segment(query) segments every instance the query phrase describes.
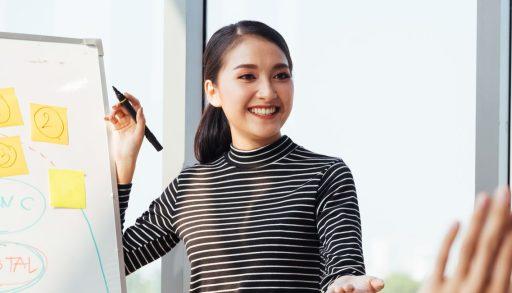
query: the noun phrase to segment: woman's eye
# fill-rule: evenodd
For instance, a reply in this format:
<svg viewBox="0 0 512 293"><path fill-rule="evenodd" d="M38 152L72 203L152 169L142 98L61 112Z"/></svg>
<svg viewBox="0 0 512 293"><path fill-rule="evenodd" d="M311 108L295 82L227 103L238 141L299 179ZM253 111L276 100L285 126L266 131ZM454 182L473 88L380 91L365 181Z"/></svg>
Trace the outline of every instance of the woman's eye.
<svg viewBox="0 0 512 293"><path fill-rule="evenodd" d="M287 73L283 72L276 75L277 78L278 76L278 79L285 79L290 77L291 76ZM238 78L243 79L244 79L248 80L254 78L254 75L252 74L245 74L243 75Z"/></svg>
<svg viewBox="0 0 512 293"><path fill-rule="evenodd" d="M275 76L280 76L282 77L278 79L285 79L290 77L291 76L287 73L280 73Z"/></svg>
<svg viewBox="0 0 512 293"><path fill-rule="evenodd" d="M251 74L246 74L241 76L238 78L244 79L248 79L243 77L249 77L247 76L252 77L254 76Z"/></svg>

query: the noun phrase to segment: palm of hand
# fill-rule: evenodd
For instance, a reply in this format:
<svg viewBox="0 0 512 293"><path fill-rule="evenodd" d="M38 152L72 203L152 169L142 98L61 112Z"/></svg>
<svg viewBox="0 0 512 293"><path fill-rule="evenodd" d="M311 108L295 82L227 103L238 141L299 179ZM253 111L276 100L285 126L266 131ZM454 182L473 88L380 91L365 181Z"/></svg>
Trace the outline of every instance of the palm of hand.
<svg viewBox="0 0 512 293"><path fill-rule="evenodd" d="M372 293L379 292L384 286L384 282L377 278L370 276L354 276L351 275L347 276L342 276L336 279L329 287L325 293Z"/></svg>

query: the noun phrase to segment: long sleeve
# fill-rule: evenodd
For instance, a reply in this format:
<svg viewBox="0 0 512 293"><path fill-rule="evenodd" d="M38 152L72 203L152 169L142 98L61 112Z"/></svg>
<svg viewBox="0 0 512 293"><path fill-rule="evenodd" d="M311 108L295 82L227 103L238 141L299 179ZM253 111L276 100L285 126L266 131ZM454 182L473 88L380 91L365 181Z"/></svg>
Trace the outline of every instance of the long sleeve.
<svg viewBox="0 0 512 293"><path fill-rule="evenodd" d="M121 231L123 231L124 230L125 212L128 206L130 191L131 193L132 183L127 183L129 184L119 184L117 185L118 189L119 199L119 203L121 226Z"/></svg>
<svg viewBox="0 0 512 293"><path fill-rule="evenodd" d="M362 247L361 224L355 185L351 171L341 158L334 162L323 175L318 188L316 209L317 229L319 234L321 263L322 270L320 288L321 286L321 292L325 292L329 285L333 283L336 278L345 275L365 275L365 268Z"/></svg>
<svg viewBox="0 0 512 293"><path fill-rule="evenodd" d="M124 254L125 270L126 276L139 268L161 257L171 250L180 241L177 235L173 224L176 208L176 201L179 183L177 176L165 189L160 196L151 203L148 209L141 216L136 219L135 224L127 228L123 232L122 241ZM131 190L132 184L118 184L121 224L123 230L124 228L124 219L126 208L128 207L129 195Z"/></svg>

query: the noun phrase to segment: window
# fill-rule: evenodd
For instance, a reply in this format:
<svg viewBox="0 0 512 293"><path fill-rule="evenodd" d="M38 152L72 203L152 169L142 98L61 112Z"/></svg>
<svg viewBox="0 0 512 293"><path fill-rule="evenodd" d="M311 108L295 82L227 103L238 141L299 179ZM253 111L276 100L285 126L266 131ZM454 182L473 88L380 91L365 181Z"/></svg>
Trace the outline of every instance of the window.
<svg viewBox="0 0 512 293"><path fill-rule="evenodd" d="M431 268L432 262L449 223L456 219L467 220L472 210L475 193L476 10L476 1L366 1L261 1L218 0L207 2L207 39L222 26L245 19L262 21L280 32L288 43L294 65L295 96L293 110L282 131L309 150L342 158L352 170L358 193L362 222L365 261L368 273L386 279L386 292L412 292Z"/></svg>

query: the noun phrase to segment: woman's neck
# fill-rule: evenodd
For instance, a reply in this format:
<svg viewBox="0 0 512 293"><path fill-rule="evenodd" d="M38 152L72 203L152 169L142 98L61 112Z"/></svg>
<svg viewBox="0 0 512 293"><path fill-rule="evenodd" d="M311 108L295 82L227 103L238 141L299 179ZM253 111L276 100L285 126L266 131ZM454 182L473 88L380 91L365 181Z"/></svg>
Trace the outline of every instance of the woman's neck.
<svg viewBox="0 0 512 293"><path fill-rule="evenodd" d="M232 135L232 143L235 148L239 150L246 151L257 149L270 144L276 141L280 138L281 138L281 134L279 131L277 134L270 137L264 138L251 138L240 135L233 135L233 132Z"/></svg>

